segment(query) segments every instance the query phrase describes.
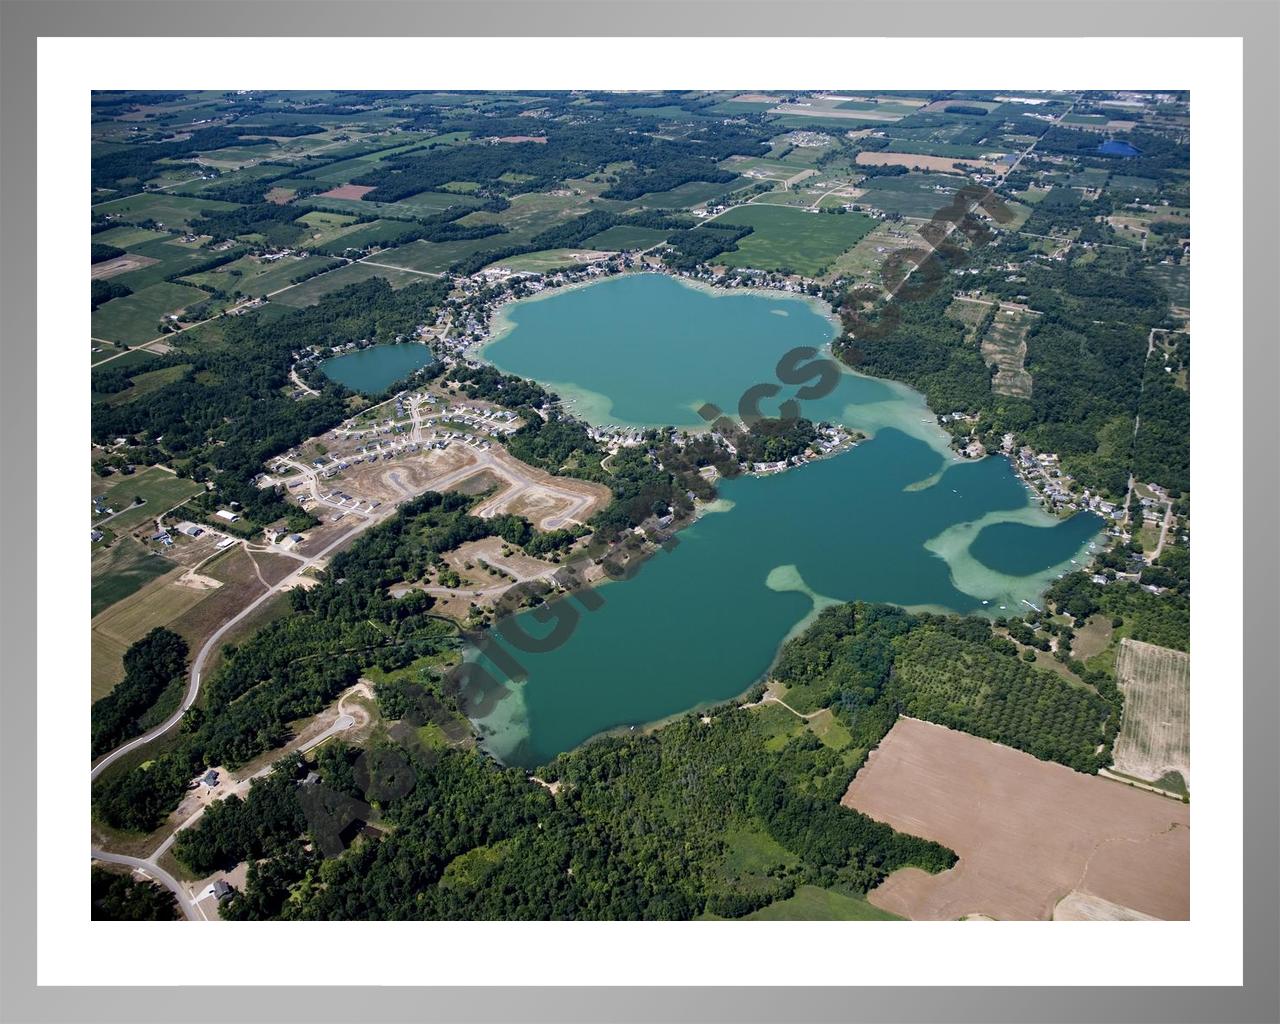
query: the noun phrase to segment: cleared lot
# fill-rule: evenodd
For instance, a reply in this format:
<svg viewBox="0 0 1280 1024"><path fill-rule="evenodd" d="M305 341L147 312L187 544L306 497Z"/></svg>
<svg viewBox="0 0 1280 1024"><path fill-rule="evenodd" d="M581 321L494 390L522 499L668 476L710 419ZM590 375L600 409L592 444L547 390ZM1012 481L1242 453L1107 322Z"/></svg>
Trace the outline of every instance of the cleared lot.
<svg viewBox="0 0 1280 1024"><path fill-rule="evenodd" d="M913 719L901 718L852 782L841 803L906 832L941 842L958 852L958 865L935 876L913 868L896 872L869 895L874 906L914 919L949 920L978 916L1004 920L1050 919L1058 902L1074 893L1166 921L1189 919L1189 807L1168 798L1081 773L969 735Z"/></svg>
<svg viewBox="0 0 1280 1024"><path fill-rule="evenodd" d="M1114 766L1117 772L1155 783L1170 773L1177 772L1188 787L1190 783L1189 768L1189 654L1126 638L1121 641L1116 664L1117 681L1126 699L1121 731L1116 744Z"/></svg>

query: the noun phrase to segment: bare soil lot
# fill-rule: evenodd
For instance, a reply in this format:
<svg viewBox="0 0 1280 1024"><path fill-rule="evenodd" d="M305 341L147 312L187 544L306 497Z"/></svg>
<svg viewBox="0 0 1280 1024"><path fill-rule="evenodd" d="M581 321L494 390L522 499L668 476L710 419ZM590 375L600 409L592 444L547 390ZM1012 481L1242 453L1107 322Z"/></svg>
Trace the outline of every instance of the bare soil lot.
<svg viewBox="0 0 1280 1024"><path fill-rule="evenodd" d="M897 871L869 895L874 906L914 919L951 920L977 915L1003 920L1050 919L1059 901L1075 892L1166 921L1189 919L1189 806L1154 794L1087 775L969 735L913 719L901 718L852 782L842 803L900 830L944 843L960 855L956 867L934 876L913 868Z"/></svg>
<svg viewBox="0 0 1280 1024"><path fill-rule="evenodd" d="M979 159L961 159L917 154L863 151L857 154L856 163L865 166L900 166L944 173L965 173L965 167L976 167L995 171L999 166L993 162Z"/></svg>
<svg viewBox="0 0 1280 1024"><path fill-rule="evenodd" d="M344 184L319 194L319 198L327 198L357 200L363 199L364 195L373 190L373 186L365 186L350 184Z"/></svg>
<svg viewBox="0 0 1280 1024"><path fill-rule="evenodd" d="M1115 748L1115 771L1154 783L1169 772L1178 772L1189 788L1189 657L1186 653L1124 638L1117 653L1116 672L1118 684L1126 699L1121 729Z"/></svg>
<svg viewBox="0 0 1280 1024"><path fill-rule="evenodd" d="M124 255L97 263L92 265L91 274L91 280L106 279L159 262L157 259L139 254L125 253Z"/></svg>

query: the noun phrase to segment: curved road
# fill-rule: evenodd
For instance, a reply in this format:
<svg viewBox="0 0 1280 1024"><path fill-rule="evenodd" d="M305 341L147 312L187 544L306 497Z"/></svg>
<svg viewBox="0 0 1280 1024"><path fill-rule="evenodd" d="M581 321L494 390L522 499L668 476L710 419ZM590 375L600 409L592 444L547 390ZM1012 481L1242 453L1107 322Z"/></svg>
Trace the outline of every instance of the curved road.
<svg viewBox="0 0 1280 1024"><path fill-rule="evenodd" d="M200 920L201 916L198 912L192 899L174 877L150 861L109 852L96 848L91 848L91 859L129 867L150 877L171 891L177 900L182 913L189 920Z"/></svg>
<svg viewBox="0 0 1280 1024"><path fill-rule="evenodd" d="M159 860L175 842L178 833L194 825L211 805L232 795L245 796L254 780L268 774L275 766L275 762L271 762L252 775L240 780L208 804L202 806L175 828L147 858L139 858L110 852L97 847L91 847L91 859L128 867L141 873L166 888L174 895L183 914L189 920L209 920L199 909L186 888L173 876L158 865ZM331 737L356 725L356 717L344 709L347 698L358 692L368 697L367 687L361 683L346 691L338 700L338 716L332 725L305 743L297 747L294 752L303 753L321 744Z"/></svg>
<svg viewBox="0 0 1280 1024"><path fill-rule="evenodd" d="M94 764L91 770L91 781L95 780L108 766L126 754L152 741L173 728L192 705L198 695L202 671L206 661L229 630L289 584L294 583L304 571L372 524L395 512L391 506L382 517L362 519L351 529L342 534L318 553L305 559L295 571L265 591L219 627L202 645L192 662L188 687L179 708L158 726L116 748Z"/></svg>

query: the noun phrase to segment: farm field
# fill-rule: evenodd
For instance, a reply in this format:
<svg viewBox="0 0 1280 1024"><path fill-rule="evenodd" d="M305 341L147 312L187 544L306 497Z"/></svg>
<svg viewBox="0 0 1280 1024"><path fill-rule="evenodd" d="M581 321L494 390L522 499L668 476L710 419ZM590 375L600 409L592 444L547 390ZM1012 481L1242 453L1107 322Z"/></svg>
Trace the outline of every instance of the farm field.
<svg viewBox="0 0 1280 1024"><path fill-rule="evenodd" d="M91 328L93 337L139 345L160 335L159 322L165 316L203 301L209 296L198 289L174 283L161 282L129 295L113 299L92 313Z"/></svg>
<svg viewBox="0 0 1280 1024"><path fill-rule="evenodd" d="M507 236L493 236L484 238L435 243L419 240L378 254L377 263L428 273L443 273L455 262L479 252L496 250L502 248Z"/></svg>
<svg viewBox="0 0 1280 1024"><path fill-rule="evenodd" d="M1001 920L1047 920L1061 899L1078 892L1164 920L1186 920L1189 916L1189 807L1171 799L1085 774L982 739L914 719L900 718L850 785L841 803L901 830L943 843L958 853L958 865L935 876L911 867L894 873L868 895L874 906L914 919L951 920L980 915Z"/></svg>
<svg viewBox="0 0 1280 1024"><path fill-rule="evenodd" d="M612 252L584 249L555 249L517 255L490 264L490 268L500 268L513 272L534 272L541 273L558 269L563 267L598 261L609 257Z"/></svg>
<svg viewBox="0 0 1280 1024"><path fill-rule="evenodd" d="M979 159L965 159L919 154L886 152L880 151L865 151L857 153L856 163L865 166L901 166L917 170L956 174L964 174L966 166L994 170L999 166L991 161Z"/></svg>
<svg viewBox="0 0 1280 1024"><path fill-rule="evenodd" d="M955 176L934 174L921 174L913 172L899 177L872 179L862 184L866 191L858 203L907 217L930 217L948 205L955 190L965 184L965 180Z"/></svg>
<svg viewBox="0 0 1280 1024"><path fill-rule="evenodd" d="M273 261L264 261L254 256L246 256L208 271L181 279L186 283L214 288L231 294L237 292L250 297L261 297L289 286L295 278L321 270L340 266L342 261L320 256L286 257Z"/></svg>
<svg viewBox="0 0 1280 1024"><path fill-rule="evenodd" d="M1114 771L1155 784L1175 771L1186 786L1190 786L1189 763L1190 720L1189 716L1190 660L1187 653L1125 638L1120 643L1116 664L1117 682L1126 699L1121 730L1115 746Z"/></svg>
<svg viewBox="0 0 1280 1024"><path fill-rule="evenodd" d="M237 204L209 199L184 197L154 193L148 193L98 204L93 207L94 216L109 216L127 224L151 219L166 227L187 227L191 220L197 219L206 211L224 211L237 208Z"/></svg>
<svg viewBox="0 0 1280 1024"><path fill-rule="evenodd" d="M173 569L173 563L156 554L152 553L126 535L121 535L109 548L95 545L91 565L91 614L95 616L115 603L127 597L155 578Z"/></svg>
<svg viewBox="0 0 1280 1024"><path fill-rule="evenodd" d="M162 578L154 579L137 591L112 605L92 620L91 694L94 701L108 693L124 676L122 658L128 647L144 637L151 629L168 625L180 615L204 599L211 591L177 583L185 571L159 556L151 556L170 570Z"/></svg>
<svg viewBox="0 0 1280 1024"><path fill-rule="evenodd" d="M105 479L94 477L93 495L101 494L107 506L123 513L111 519L108 524L116 531L127 530L138 524L154 518L202 490L204 486L192 480L178 477L158 467L147 467L127 476L114 475ZM130 508L135 497L144 498L144 505Z"/></svg>
<svg viewBox="0 0 1280 1024"><path fill-rule="evenodd" d="M881 272L887 258L896 250L925 245L914 224L905 221L879 223L853 247L836 258L829 267L828 276L847 276L860 279L864 282L882 285Z"/></svg>
<svg viewBox="0 0 1280 1024"><path fill-rule="evenodd" d="M655 229L623 225L619 225L608 229L585 240L584 245L592 249L616 251L646 249L665 241L668 232Z"/></svg>
<svg viewBox="0 0 1280 1024"><path fill-rule="evenodd" d="M126 250L146 242L155 241L162 241L172 237L166 232L127 225L122 225L92 235L92 242L111 245Z"/></svg>
<svg viewBox="0 0 1280 1024"><path fill-rule="evenodd" d="M485 248L498 249L529 242L540 233L596 209L615 210L623 208L626 204L598 199L588 195L557 195L549 193L522 193L511 198L509 207L501 212L475 211L459 219L456 223L466 226L497 224L507 228L508 234L470 241L482 242ZM432 244L449 245L462 244L445 242Z"/></svg>
<svg viewBox="0 0 1280 1024"><path fill-rule="evenodd" d="M698 206L731 192L752 184L751 178L739 177L733 181L723 183L701 182L688 182L668 191L648 193L629 203L638 206L643 209L680 209Z"/></svg>
<svg viewBox="0 0 1280 1024"><path fill-rule="evenodd" d="M374 277L383 277L396 289L428 279L422 275L410 271L365 263L350 263L290 288L273 297L270 302L293 308L314 305L325 294Z"/></svg>
<svg viewBox="0 0 1280 1024"><path fill-rule="evenodd" d="M326 242L311 246L329 255L341 255L343 251L350 248L363 249L375 245L383 245L394 240L403 238L408 231L412 230L413 225L402 221L388 220L377 220L372 222L355 225L336 234Z"/></svg>
<svg viewBox="0 0 1280 1024"><path fill-rule="evenodd" d="M855 245L876 226L874 220L858 214L834 214L812 213L779 207L749 205L734 208L717 219L715 223L752 226L752 233L739 241L737 250L721 257L728 266L768 270L788 269L809 276L817 276L824 272L835 258Z"/></svg>
<svg viewBox="0 0 1280 1024"><path fill-rule="evenodd" d="M1033 386L1032 376L1024 367L1027 349L1026 334L1037 318L1037 314L1019 309L1001 307L981 340L981 353L986 364L998 366L997 372L992 381L992 393L1021 398L1030 398Z"/></svg>

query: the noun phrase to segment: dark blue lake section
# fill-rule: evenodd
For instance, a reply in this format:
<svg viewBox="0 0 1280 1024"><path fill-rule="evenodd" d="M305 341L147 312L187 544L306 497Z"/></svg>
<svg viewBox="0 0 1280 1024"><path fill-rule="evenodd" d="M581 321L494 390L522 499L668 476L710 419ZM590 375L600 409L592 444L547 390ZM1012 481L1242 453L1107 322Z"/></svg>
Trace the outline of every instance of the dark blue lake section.
<svg viewBox="0 0 1280 1024"><path fill-rule="evenodd" d="M376 345L322 361L319 368L330 378L356 391L367 394L379 394L398 381L406 378L415 371L432 363L432 353L425 345L417 344Z"/></svg>
<svg viewBox="0 0 1280 1024"><path fill-rule="evenodd" d="M1106 140L1097 147L1097 153L1108 156L1131 157L1140 155L1141 151L1127 142L1119 140Z"/></svg>
<svg viewBox="0 0 1280 1024"><path fill-rule="evenodd" d="M1027 575L1070 558L1105 525L1100 517L1091 512L1081 512L1051 527L1039 527L1009 522L992 524L981 531L970 546L970 554L983 565L998 572L1016 576Z"/></svg>

